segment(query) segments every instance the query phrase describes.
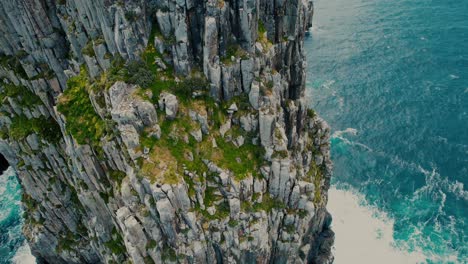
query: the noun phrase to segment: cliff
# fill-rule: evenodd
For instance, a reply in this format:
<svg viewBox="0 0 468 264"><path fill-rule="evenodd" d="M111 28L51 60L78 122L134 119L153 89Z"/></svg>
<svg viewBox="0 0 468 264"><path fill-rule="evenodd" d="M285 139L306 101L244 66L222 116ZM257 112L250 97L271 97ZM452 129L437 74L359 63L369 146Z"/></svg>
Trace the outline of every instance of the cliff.
<svg viewBox="0 0 468 264"><path fill-rule="evenodd" d="M140 0L0 0L0 112L0 152L16 170L23 188L24 232L38 262L61 263L329 263L334 259L329 252L334 236L329 228L331 220L326 208L331 169L328 125L307 108L304 95L305 83L304 34L311 25L313 6L308 0L168 0L160 1Z"/></svg>

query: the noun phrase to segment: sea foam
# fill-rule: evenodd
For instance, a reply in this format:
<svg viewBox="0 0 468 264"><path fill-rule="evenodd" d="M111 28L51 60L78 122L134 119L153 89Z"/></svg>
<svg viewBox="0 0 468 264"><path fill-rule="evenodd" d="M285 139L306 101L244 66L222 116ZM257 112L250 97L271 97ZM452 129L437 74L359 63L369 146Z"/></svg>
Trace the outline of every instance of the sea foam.
<svg viewBox="0 0 468 264"><path fill-rule="evenodd" d="M12 263L17 264L34 264L36 263L36 259L35 258L31 253L31 251L28 244L25 242L17 251L15 255L12 259Z"/></svg>
<svg viewBox="0 0 468 264"><path fill-rule="evenodd" d="M402 248L398 248L393 238L393 231L394 221L383 212L365 204L364 198L356 192L349 190L340 190L333 187L329 191L329 197L328 208L333 217L332 228L336 234L336 237L334 249L335 263L339 264L348 263L353 263L370 264L377 263L381 264L408 263L426 263L426 257L419 251L409 252Z"/></svg>

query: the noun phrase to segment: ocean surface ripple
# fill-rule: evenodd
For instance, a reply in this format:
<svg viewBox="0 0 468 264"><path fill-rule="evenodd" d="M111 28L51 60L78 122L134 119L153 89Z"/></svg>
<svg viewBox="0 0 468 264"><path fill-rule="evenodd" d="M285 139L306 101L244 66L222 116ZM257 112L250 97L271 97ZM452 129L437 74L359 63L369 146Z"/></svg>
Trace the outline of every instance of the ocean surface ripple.
<svg viewBox="0 0 468 264"><path fill-rule="evenodd" d="M316 0L314 23L310 36L305 43L308 59L308 94L312 107L329 122L333 130L332 143L332 157L334 164L333 188L330 193L330 208L335 218L334 226L337 234L336 263L376 263L375 254L382 254L379 263L387 259L389 263L468 263L468 190L468 21L468 1L396 0ZM358 243L359 231L363 242Z"/></svg>

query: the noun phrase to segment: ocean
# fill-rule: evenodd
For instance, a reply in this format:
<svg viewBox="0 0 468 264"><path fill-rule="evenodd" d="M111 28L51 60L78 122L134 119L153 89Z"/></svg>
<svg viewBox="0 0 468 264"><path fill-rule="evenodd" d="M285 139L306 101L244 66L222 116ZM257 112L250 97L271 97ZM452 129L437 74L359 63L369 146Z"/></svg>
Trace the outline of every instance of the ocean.
<svg viewBox="0 0 468 264"><path fill-rule="evenodd" d="M22 233L22 227L23 223L21 203L21 187L18 181L15 173L12 168L8 168L0 177L0 264L14 263L17 264L27 264L35 262L33 257Z"/></svg>
<svg viewBox="0 0 468 264"><path fill-rule="evenodd" d="M335 254L337 263L468 263L468 190L468 78L468 1L442 0L315 0L314 26L305 44L308 60L307 91L310 104L332 127L332 159L334 163L334 175L330 192L329 208L334 218L332 226L336 233Z"/></svg>

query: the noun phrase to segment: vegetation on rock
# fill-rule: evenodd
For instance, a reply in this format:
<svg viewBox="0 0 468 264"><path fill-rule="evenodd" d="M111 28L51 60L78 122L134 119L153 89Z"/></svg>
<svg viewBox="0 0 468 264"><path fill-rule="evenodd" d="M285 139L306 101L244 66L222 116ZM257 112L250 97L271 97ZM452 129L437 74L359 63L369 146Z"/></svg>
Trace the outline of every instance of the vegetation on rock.
<svg viewBox="0 0 468 264"><path fill-rule="evenodd" d="M80 75L70 78L67 83L67 90L59 97L57 109L60 112L65 116L67 122L66 129L76 140L80 145L88 144L96 146L99 145L100 139L105 135L106 129L106 124L95 111L90 99L88 90L90 86L86 71L82 69Z"/></svg>

